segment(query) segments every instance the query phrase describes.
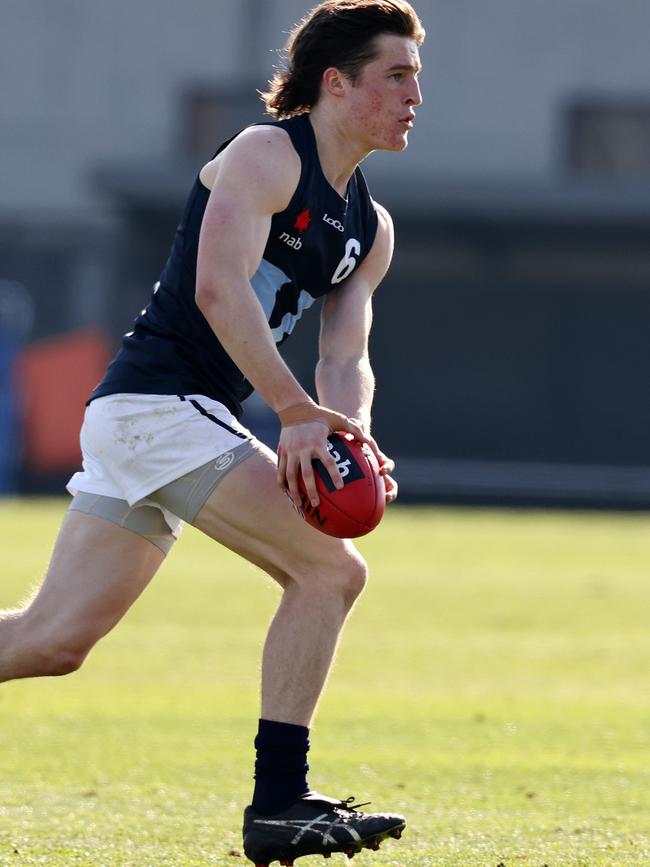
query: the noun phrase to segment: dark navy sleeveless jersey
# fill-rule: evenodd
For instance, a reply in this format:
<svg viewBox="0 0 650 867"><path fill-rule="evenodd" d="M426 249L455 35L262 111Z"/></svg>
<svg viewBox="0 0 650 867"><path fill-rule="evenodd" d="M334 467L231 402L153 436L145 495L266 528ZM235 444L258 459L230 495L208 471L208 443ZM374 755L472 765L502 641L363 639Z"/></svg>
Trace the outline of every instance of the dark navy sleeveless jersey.
<svg viewBox="0 0 650 867"><path fill-rule="evenodd" d="M377 216L359 167L350 180L345 200L326 181L319 162L314 133L308 113L288 120L267 124L285 129L302 161L299 183L286 210L273 216L269 236L260 266L251 281L277 344L290 334L303 311L346 279L369 252L376 234ZM114 393L202 394L224 403L238 418L241 414L241 402L254 390L222 346L195 303L197 253L200 228L210 191L197 178L189 197L171 252L148 306L137 316L133 331L124 336L122 346L90 399ZM231 138L217 153L230 144Z"/></svg>

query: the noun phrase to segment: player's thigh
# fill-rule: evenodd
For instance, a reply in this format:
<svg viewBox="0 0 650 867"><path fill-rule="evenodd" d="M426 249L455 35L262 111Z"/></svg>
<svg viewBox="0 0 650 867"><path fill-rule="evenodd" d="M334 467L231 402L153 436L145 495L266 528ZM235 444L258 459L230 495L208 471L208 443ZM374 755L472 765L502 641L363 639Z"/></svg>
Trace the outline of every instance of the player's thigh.
<svg viewBox="0 0 650 867"><path fill-rule="evenodd" d="M149 583L164 559L164 553L148 540L101 517L69 510L64 518L44 581L26 613L26 626L37 634L45 634L91 644L111 629L121 618Z"/></svg>
<svg viewBox="0 0 650 867"><path fill-rule="evenodd" d="M349 570L353 573L364 572L363 561L352 542L331 537L317 531L299 517L286 495L277 484L277 460L274 452L261 444L252 455L228 473L211 495L193 522L197 528L264 569L281 582L287 577L307 580L312 576L316 580Z"/></svg>

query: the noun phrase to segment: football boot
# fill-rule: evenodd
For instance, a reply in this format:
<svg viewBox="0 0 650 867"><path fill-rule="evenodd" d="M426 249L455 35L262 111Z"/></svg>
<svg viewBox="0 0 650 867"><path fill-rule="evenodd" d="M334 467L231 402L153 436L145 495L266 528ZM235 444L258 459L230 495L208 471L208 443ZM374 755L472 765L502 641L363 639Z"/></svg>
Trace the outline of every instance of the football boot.
<svg viewBox="0 0 650 867"><path fill-rule="evenodd" d="M271 816L260 815L249 806L244 813L243 837L245 855L259 867L268 867L274 861L279 861L282 867L290 867L297 857L319 854L327 858L333 853L346 853L350 858L364 848L377 849L386 837L400 838L406 824L403 815L386 813L365 813L358 810L366 804L353 805L354 797L341 801L312 792L308 792L287 809Z"/></svg>

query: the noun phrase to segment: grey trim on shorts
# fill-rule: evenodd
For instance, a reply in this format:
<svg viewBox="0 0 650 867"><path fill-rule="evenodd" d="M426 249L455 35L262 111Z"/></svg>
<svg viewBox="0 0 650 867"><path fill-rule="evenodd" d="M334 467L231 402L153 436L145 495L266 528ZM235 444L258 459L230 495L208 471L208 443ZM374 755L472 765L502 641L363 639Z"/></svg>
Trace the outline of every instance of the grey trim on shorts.
<svg viewBox="0 0 650 867"><path fill-rule="evenodd" d="M131 506L124 500L106 496L79 491L74 496L68 509L100 517L110 521L118 526L129 530L145 538L167 555L176 540L160 509L154 506L144 505Z"/></svg>
<svg viewBox="0 0 650 867"><path fill-rule="evenodd" d="M236 466L251 455L257 449L252 441L247 441L220 455L198 468L166 485L149 495L147 499L154 502L191 525L203 506L223 478Z"/></svg>
<svg viewBox="0 0 650 867"><path fill-rule="evenodd" d="M177 539L166 521L161 508L165 509L177 517L191 524L213 491L228 472L252 454L256 448L250 440L218 456L200 467L164 486L148 496L146 500L157 505L144 504L131 506L124 500L103 495L93 494L79 491L74 496L69 509L101 517L146 539L156 546L166 555Z"/></svg>

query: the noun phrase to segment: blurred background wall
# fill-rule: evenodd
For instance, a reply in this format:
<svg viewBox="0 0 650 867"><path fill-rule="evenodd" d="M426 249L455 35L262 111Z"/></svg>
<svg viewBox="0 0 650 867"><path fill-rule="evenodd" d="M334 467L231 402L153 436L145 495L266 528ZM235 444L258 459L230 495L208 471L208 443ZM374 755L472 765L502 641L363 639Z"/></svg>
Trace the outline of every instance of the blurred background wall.
<svg viewBox="0 0 650 867"><path fill-rule="evenodd" d="M650 506L650 468L647 325L650 312L650 5L644 0L422 0L416 5L429 35L422 52L424 100L406 153L373 155L364 166L375 196L393 211L398 244L392 270L377 295L372 351L378 378L375 432L386 451L399 457L403 490L408 496L438 500ZM110 4L77 0L4 0L0 33L0 363L3 412L0 416L0 491L57 489L78 458L75 438L85 395L137 311L148 302L193 176L225 137L263 116L255 88L264 88L287 30L309 7L295 0L184 0L114 0ZM287 356L307 384L311 380L318 315L313 313L287 345ZM250 421L263 425L263 409L253 403Z"/></svg>

